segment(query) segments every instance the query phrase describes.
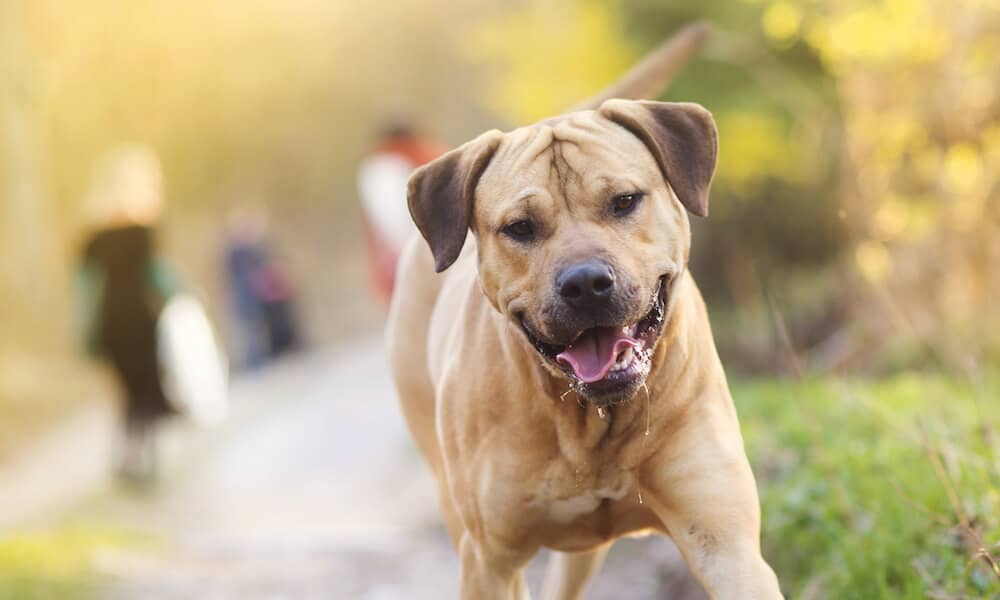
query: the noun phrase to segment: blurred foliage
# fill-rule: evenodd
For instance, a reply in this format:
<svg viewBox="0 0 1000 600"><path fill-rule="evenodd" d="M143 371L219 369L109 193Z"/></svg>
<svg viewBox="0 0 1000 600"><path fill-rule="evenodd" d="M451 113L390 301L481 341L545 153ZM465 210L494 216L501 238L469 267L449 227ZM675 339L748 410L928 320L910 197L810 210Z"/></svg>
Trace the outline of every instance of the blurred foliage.
<svg viewBox="0 0 1000 600"><path fill-rule="evenodd" d="M521 124L526 124L560 113L594 93L596 89L615 80L639 58L638 50L627 40L621 3L588 0L570 4L563 2L536 2L525 4L521 10L500 10L468 31L465 51L474 60L489 62L501 57L504 62L497 74L486 82L481 96L491 108Z"/></svg>
<svg viewBox="0 0 1000 600"><path fill-rule="evenodd" d="M981 552L1000 558L1000 441L996 416L988 409L1000 388L997 378L970 383L947 378L906 373L877 383L828 379L799 382L757 380L734 382L734 393L747 448L762 493L764 554L777 572L788 597L822 599L1000 598L1000 575Z"/></svg>
<svg viewBox="0 0 1000 600"><path fill-rule="evenodd" d="M671 87L665 99L700 101L716 113L723 139L719 173L721 185L732 188L763 184L774 177L793 182L813 181L831 152L821 150L816 135L824 126L815 115L796 117L792 112L810 104L829 110L832 89L807 51L785 55L770 51L759 32L738 32L749 19L752 23L760 9L738 3L676 2L666 6L659 2L633 2L627 3L563 0L555 2L522 2L520 10L485 16L481 25L472 30L472 58L502 65L496 77L484 89L484 99L519 124L562 112L617 78L648 49L662 41L675 29L694 20L706 18L717 27L709 49L696 58ZM778 91L775 79L792 89Z"/></svg>
<svg viewBox="0 0 1000 600"><path fill-rule="evenodd" d="M966 369L995 356L1000 344L1000 319L991 305L1000 294L1000 280L994 268L1000 258L1000 213L996 201L1000 187L1000 62L1000 3L980 0L945 3L928 0L888 0L876 3L842 0L817 6L801 2L803 19L797 35L818 52L826 69L837 76L844 118L846 172L841 182L841 204L855 240L853 260L870 290L856 312L868 320L870 338L907 337L932 346L938 364Z"/></svg>
<svg viewBox="0 0 1000 600"><path fill-rule="evenodd" d="M121 0L98 0L79 7L44 0L24 6L21 16L24 62L32 67L25 84L39 109L38 121L46 146L54 197L64 206L74 206L87 180L95 155L125 140L138 140L154 146L163 156L174 204L181 210L211 209L228 200L226 193L249 192L291 206L338 202L331 192L353 187L351 165L367 148L369 134L380 116L394 116L393 111L431 115L431 107L443 104L464 114L456 101L448 102L448 92L460 83L437 76L451 51L443 17L449 10L443 2L396 2L391 9L353 3L210 0L206 2L129 2Z"/></svg>

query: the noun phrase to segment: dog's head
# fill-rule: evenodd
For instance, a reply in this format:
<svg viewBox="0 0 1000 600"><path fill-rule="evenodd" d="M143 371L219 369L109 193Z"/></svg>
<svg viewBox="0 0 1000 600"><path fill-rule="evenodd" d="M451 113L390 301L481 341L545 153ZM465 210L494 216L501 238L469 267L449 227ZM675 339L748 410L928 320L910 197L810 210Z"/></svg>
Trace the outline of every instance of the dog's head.
<svg viewBox="0 0 1000 600"><path fill-rule="evenodd" d="M409 205L414 221L432 250L439 273L457 259L470 228L478 240L479 283L491 304L519 328L553 373L565 375L583 397L600 406L630 398L641 385L650 369L654 346L662 330L671 282L684 271L691 243L687 212L707 216L709 189L717 157L717 132L710 112L695 104L608 100L598 110L575 113L509 132L489 131L413 173L409 187Z"/></svg>

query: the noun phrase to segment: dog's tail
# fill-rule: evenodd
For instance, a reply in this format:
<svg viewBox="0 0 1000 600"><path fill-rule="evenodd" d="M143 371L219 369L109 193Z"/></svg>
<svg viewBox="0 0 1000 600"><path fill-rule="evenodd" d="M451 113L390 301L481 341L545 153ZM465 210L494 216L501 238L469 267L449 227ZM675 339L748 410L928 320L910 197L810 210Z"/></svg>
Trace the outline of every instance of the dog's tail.
<svg viewBox="0 0 1000 600"><path fill-rule="evenodd" d="M657 97L695 52L702 47L711 29L707 22L699 21L684 27L664 42L618 80L585 102L577 106L572 110L590 110L598 108L604 101L612 98L633 99L649 99Z"/></svg>

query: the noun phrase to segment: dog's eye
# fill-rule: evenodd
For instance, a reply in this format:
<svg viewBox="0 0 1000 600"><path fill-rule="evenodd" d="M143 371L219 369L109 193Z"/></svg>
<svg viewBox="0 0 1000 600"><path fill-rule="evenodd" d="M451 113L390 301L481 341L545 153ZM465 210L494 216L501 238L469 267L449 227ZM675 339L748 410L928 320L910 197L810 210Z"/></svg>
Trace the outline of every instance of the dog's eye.
<svg viewBox="0 0 1000 600"><path fill-rule="evenodd" d="M617 195L612 200L612 213L617 217L625 216L634 210L643 196L641 192Z"/></svg>
<svg viewBox="0 0 1000 600"><path fill-rule="evenodd" d="M530 241L534 236L534 228L532 223L527 220L521 220L512 223L504 227L501 231L506 235L518 241Z"/></svg>

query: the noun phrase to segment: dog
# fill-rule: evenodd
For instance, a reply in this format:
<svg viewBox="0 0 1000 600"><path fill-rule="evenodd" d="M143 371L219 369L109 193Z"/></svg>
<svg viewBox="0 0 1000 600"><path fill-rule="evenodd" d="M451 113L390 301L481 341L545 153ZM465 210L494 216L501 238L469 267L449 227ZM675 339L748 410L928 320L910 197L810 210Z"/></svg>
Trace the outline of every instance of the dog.
<svg viewBox="0 0 1000 600"><path fill-rule="evenodd" d="M781 599L777 578L760 553L760 505L730 394L699 291L687 268L691 238L688 214L706 217L719 144L712 115L699 105L623 99L657 92L703 31L685 29L588 107L505 133L490 130L414 172L408 187L409 210L423 239L414 236L402 254L387 326L388 357L408 427L436 478L444 519L461 563L461 597L467 600L528 598L522 569L542 547L554 550L542 596L550 600L579 598L615 538L653 532L671 537L710 597L732 599Z"/></svg>

